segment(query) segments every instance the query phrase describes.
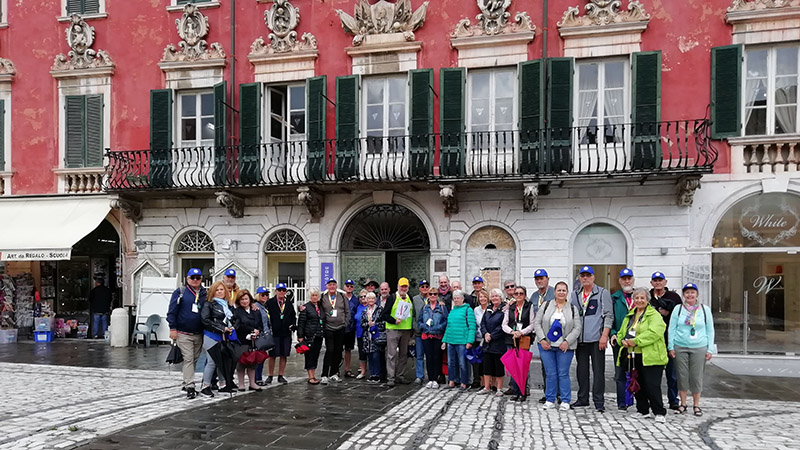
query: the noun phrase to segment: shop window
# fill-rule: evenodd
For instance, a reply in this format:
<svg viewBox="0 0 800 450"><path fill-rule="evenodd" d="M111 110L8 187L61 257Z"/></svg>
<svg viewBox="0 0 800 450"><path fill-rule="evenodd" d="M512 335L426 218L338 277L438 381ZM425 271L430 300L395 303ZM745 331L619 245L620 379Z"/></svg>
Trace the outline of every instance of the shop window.
<svg viewBox="0 0 800 450"><path fill-rule="evenodd" d="M792 134L798 132L798 104L797 97L798 77L800 73L800 45L747 48L745 52L744 91L743 97L744 109L744 135L769 135Z"/></svg>
<svg viewBox="0 0 800 450"><path fill-rule="evenodd" d="M800 197L791 194L775 193L768 193L749 197L741 201L728 210L718 224L712 242L713 247L718 248L786 247L800 247L800 234L797 229L800 225Z"/></svg>

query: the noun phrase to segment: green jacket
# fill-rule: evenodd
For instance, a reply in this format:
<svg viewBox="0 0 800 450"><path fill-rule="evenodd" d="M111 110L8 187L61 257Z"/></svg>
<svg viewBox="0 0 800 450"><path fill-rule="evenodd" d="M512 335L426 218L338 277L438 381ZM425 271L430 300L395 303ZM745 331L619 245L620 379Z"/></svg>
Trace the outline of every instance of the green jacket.
<svg viewBox="0 0 800 450"><path fill-rule="evenodd" d="M614 315L614 321L609 336L616 335L629 311L622 289L611 295Z"/></svg>
<svg viewBox="0 0 800 450"><path fill-rule="evenodd" d="M664 337L666 326L660 313L648 304L645 310L644 314L638 327L634 341L637 348L641 350L642 356L642 362L644 366L648 366L667 365L668 359ZM636 310L634 307L626 316L617 334L620 342L627 333L630 322L634 320ZM623 352L618 355L617 366L622 367L620 360Z"/></svg>
<svg viewBox="0 0 800 450"><path fill-rule="evenodd" d="M476 322L473 309L465 303L459 306L454 305L447 318L447 324L442 341L447 344L462 345L474 342L476 333Z"/></svg>

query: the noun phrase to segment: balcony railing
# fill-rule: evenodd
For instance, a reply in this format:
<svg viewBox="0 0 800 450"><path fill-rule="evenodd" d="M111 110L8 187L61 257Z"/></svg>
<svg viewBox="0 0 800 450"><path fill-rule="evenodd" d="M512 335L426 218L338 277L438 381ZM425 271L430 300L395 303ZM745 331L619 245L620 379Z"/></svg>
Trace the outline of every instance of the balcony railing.
<svg viewBox="0 0 800 450"><path fill-rule="evenodd" d="M710 143L710 129L707 119L599 126L590 125L559 129L543 129L532 132L501 131L403 136L380 136L346 140L286 141L250 146L204 147L109 152L108 190L121 190L290 185L319 183L393 181L424 181L437 182L484 179L533 180L659 174L710 173L718 154Z"/></svg>

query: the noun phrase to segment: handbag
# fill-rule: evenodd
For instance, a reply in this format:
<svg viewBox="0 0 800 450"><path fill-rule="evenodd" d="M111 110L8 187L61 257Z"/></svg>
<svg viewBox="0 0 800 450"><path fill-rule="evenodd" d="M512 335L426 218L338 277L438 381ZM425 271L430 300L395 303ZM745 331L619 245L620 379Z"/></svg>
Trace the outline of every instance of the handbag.
<svg viewBox="0 0 800 450"><path fill-rule="evenodd" d="M527 335L523 335L525 336L522 336L518 339L516 348L524 350L530 350L531 344L531 336Z"/></svg>
<svg viewBox="0 0 800 450"><path fill-rule="evenodd" d="M274 339L271 333L264 332L259 334L254 343L256 350L263 351L269 351L275 347Z"/></svg>

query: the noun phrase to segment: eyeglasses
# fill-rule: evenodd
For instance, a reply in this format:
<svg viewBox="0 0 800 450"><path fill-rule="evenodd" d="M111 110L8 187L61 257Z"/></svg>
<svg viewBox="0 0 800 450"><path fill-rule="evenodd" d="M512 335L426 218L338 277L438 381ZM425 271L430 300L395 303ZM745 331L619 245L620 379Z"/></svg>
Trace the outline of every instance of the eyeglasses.
<svg viewBox="0 0 800 450"><path fill-rule="evenodd" d="M523 292L515 292L514 295L517 296L523 296L526 294Z"/></svg>
<svg viewBox="0 0 800 450"><path fill-rule="evenodd" d="M277 292L286 292L286 289L276 289Z"/></svg>
<svg viewBox="0 0 800 450"><path fill-rule="evenodd" d="M192 280L202 280L202 276L190 276L189 278Z"/></svg>
<svg viewBox="0 0 800 450"><path fill-rule="evenodd" d="M359 298L364 298L367 296L365 295L360 295Z"/></svg>
<svg viewBox="0 0 800 450"><path fill-rule="evenodd" d="M516 286L513 284L505 286L505 289L514 289Z"/></svg>
<svg viewBox="0 0 800 450"><path fill-rule="evenodd" d="M262 297L267 297L268 295L268 293L260 293L259 295Z"/></svg>
<svg viewBox="0 0 800 450"><path fill-rule="evenodd" d="M431 297L438 297L438 293L429 293L428 296Z"/></svg>
<svg viewBox="0 0 800 450"><path fill-rule="evenodd" d="M581 273L580 276L581 278L585 278L592 277L593 275L589 273Z"/></svg>

